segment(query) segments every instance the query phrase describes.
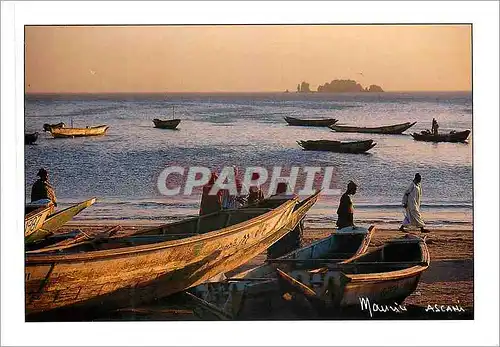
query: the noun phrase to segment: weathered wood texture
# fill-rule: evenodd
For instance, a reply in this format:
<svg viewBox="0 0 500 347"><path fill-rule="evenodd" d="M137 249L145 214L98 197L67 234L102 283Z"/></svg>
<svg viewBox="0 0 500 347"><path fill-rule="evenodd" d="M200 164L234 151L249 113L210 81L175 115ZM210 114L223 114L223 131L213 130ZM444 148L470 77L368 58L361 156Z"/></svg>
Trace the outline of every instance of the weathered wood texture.
<svg viewBox="0 0 500 347"><path fill-rule="evenodd" d="M25 230L24 234L27 238L41 228L44 222L51 211L53 207L49 206L41 207L32 211L25 215Z"/></svg>
<svg viewBox="0 0 500 347"><path fill-rule="evenodd" d="M242 210L224 211L148 230L137 237L144 242L148 235L167 234L171 232L178 234L189 234L194 233L199 235L168 241L155 242L155 237L149 237L150 243L133 246L126 246L134 243L134 237L110 239L97 250L78 253L78 248L66 250L59 254L27 254L26 259L26 315L67 307L72 314L79 308L88 313L102 309L130 307L172 294L197 285L220 273L229 271L241 265L266 249L275 240L276 234L288 223L297 200L293 199L272 210Z"/></svg>

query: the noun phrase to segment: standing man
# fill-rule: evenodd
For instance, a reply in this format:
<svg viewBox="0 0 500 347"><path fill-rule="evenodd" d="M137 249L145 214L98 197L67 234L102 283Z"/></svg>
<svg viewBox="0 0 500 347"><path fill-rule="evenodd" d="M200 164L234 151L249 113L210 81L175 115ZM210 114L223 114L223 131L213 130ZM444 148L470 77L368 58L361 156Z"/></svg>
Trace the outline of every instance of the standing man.
<svg viewBox="0 0 500 347"><path fill-rule="evenodd" d="M420 228L422 233L427 233L430 231L425 228L425 224L422 218L420 211L422 190L421 189L421 175L418 173L416 173L413 181L405 192L402 202L403 206L406 210L405 218L399 230L405 232L406 232L405 227L410 226L414 226Z"/></svg>
<svg viewBox="0 0 500 347"><path fill-rule="evenodd" d="M48 180L48 172L42 167L38 172L37 176L41 177L33 184L31 194L31 202L43 199L48 199L57 207L56 197L54 188L51 185Z"/></svg>
<svg viewBox="0 0 500 347"><path fill-rule="evenodd" d="M351 226L354 226L353 217L353 204L350 195L354 195L357 189L357 185L353 181L349 181L346 192L342 196L340 200L339 206L337 210L338 219L337 222L337 228L340 229Z"/></svg>
<svg viewBox="0 0 500 347"><path fill-rule="evenodd" d="M432 124L432 134L434 135L438 135L438 130L439 126L437 121L433 117Z"/></svg>

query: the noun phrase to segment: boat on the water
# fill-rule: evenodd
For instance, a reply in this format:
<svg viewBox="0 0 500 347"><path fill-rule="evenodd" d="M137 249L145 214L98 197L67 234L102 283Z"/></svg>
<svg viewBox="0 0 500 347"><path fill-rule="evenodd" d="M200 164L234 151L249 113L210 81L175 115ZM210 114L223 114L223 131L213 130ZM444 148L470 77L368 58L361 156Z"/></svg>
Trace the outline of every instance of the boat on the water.
<svg viewBox="0 0 500 347"><path fill-rule="evenodd" d="M46 133L47 131L49 132L52 130L50 129L63 128L65 125L64 121L59 123L53 124L46 123L43 125L43 129Z"/></svg>
<svg viewBox="0 0 500 347"><path fill-rule="evenodd" d="M36 242L45 238L53 234L53 232L65 224L69 221L76 215L86 208L90 206L95 203L96 199L92 198L82 202L78 203L60 211L51 214L46 218L41 226L36 230L25 236L25 243L31 243Z"/></svg>
<svg viewBox="0 0 500 347"><path fill-rule="evenodd" d="M452 131L449 133L444 134L444 133L439 134L435 135L427 131L423 131L420 133L413 133L412 136L415 140L419 141L434 142L451 142L455 143L460 142L466 142L471 132L469 129L464 131Z"/></svg>
<svg viewBox="0 0 500 347"><path fill-rule="evenodd" d="M166 129L172 129L170 130L176 129L176 128L179 124L181 121L181 119L162 120L158 119L153 119L154 126L157 128Z"/></svg>
<svg viewBox="0 0 500 347"><path fill-rule="evenodd" d="M370 140L348 142L325 140L307 140L303 141L296 141L304 150L317 151L326 151L342 153L363 153L374 147L377 144Z"/></svg>
<svg viewBox="0 0 500 347"><path fill-rule="evenodd" d="M362 254L367 250L372 236L375 231L375 227L371 225L368 229L361 227L340 232L334 232L329 236L276 259L269 259L263 264L233 276L223 281L208 282L190 289L191 293L210 303L232 318L244 315L247 307L267 306L273 295L279 294L279 287L276 272L278 267L285 270L290 270L324 263L329 264L343 261ZM304 213L296 210L297 218L303 218Z"/></svg>
<svg viewBox="0 0 500 347"><path fill-rule="evenodd" d="M75 137L96 136L105 135L107 130L108 130L109 126L105 125L98 125L100 126L81 128L65 128L67 127L53 128L51 126L50 130L49 130L54 138L70 138Z"/></svg>
<svg viewBox="0 0 500 347"><path fill-rule="evenodd" d="M25 133L25 145L31 145L35 143L37 141L39 134L38 132L33 132L35 133Z"/></svg>
<svg viewBox="0 0 500 347"><path fill-rule="evenodd" d="M332 125L328 127L336 132L341 132L364 133L368 133L391 134L401 134L408 129L413 126L416 122L411 123L407 122L405 123L386 126L374 127L362 127L348 126Z"/></svg>
<svg viewBox="0 0 500 347"><path fill-rule="evenodd" d="M296 294L303 298L320 314L334 314L341 309L360 307L363 303L390 304L401 304L417 287L421 274L428 268L430 261L429 251L424 240L413 236L400 239L393 240L371 251L354 257L339 263L329 263L315 264L307 269L277 269L281 289L283 293Z"/></svg>
<svg viewBox="0 0 500 347"><path fill-rule="evenodd" d="M145 230L128 237L110 237L91 244L77 244L73 247L45 252L35 251L26 253L25 269L26 281L26 320L73 320L107 310L138 305L179 292L202 283L218 274L230 271L259 254L276 241L277 233L284 233L283 227L288 224L298 199L291 199L274 209L253 208L221 211Z"/></svg>
<svg viewBox="0 0 500 347"><path fill-rule="evenodd" d="M53 208L52 206L43 206L35 209L31 211L26 213L25 218L25 228L24 232L25 238L28 237L40 229L47 217L51 212Z"/></svg>
<svg viewBox="0 0 500 347"><path fill-rule="evenodd" d="M300 119L292 117L288 116L284 117L285 121L290 125L295 126L304 126L323 127L327 127L336 123L339 120L333 118L329 119Z"/></svg>

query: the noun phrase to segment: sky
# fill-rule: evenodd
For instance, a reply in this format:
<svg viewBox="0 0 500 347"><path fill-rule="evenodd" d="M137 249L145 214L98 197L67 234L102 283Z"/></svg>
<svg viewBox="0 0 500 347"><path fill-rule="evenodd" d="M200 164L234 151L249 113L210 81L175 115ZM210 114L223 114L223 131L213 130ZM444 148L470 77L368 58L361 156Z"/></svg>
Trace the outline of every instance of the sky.
<svg viewBox="0 0 500 347"><path fill-rule="evenodd" d="M364 87L375 83L387 91L471 91L471 27L467 25L289 25L222 25L194 26L25 26L25 89L27 93L102 93L147 92L256 92L295 91L298 83L305 81L309 83L311 90L316 90L319 85L337 79L354 79Z"/></svg>

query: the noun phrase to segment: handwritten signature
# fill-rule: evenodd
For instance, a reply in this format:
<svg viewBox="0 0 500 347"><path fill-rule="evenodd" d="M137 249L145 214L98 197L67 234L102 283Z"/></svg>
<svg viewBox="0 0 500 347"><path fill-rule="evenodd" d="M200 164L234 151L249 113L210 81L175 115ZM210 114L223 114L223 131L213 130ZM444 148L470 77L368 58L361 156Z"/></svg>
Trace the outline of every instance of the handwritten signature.
<svg viewBox="0 0 500 347"><path fill-rule="evenodd" d="M368 311L371 318L375 312L388 313L386 312L395 313L402 313L408 311L405 305L394 303L393 305L383 304L384 305L373 302L370 302L369 298L365 297L359 297L360 306L362 311ZM425 312L431 312L435 313L444 312L465 312L465 309L458 304L454 305L448 305L428 304L426 308L425 307Z"/></svg>

